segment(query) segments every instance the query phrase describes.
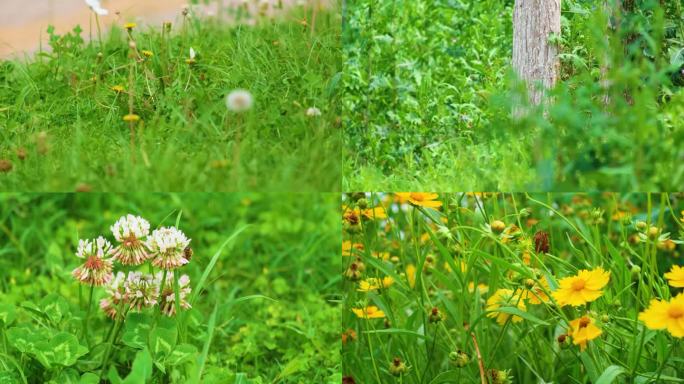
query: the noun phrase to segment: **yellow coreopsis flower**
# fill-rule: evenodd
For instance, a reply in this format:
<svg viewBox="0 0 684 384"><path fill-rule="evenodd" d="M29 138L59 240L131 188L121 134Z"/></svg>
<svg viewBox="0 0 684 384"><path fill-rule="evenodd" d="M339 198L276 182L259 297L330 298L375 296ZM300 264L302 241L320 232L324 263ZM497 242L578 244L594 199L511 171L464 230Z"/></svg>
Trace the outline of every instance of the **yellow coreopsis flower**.
<svg viewBox="0 0 684 384"><path fill-rule="evenodd" d="M505 324L508 319L511 318L513 322L519 322L523 320L521 317L502 312L496 311L502 307L516 307L522 311L526 311L526 307L522 298L518 295L514 294L514 291L510 289L498 289L487 301L486 310L491 312L487 314L487 317L496 318L497 323L501 325Z"/></svg>
<svg viewBox="0 0 684 384"><path fill-rule="evenodd" d="M651 300L648 308L639 314L639 320L643 321L648 328L657 330L666 329L672 336L680 338L684 336L684 293L681 293L669 301L655 299Z"/></svg>
<svg viewBox="0 0 684 384"><path fill-rule="evenodd" d="M602 288L609 282L610 276L610 272L604 270L600 267L593 270L580 270L577 275L564 278L559 281L560 288L551 294L560 306L570 305L577 306L593 301L601 297L603 293Z"/></svg>
<svg viewBox="0 0 684 384"><path fill-rule="evenodd" d="M375 306L368 306L364 308L352 308L352 312L359 318L368 319L384 318L386 314Z"/></svg>
<svg viewBox="0 0 684 384"><path fill-rule="evenodd" d="M373 291L382 288L389 288L395 281L390 277L388 276L381 279L379 278L370 278L359 282L359 286L358 291L365 292Z"/></svg>
<svg viewBox="0 0 684 384"><path fill-rule="evenodd" d="M359 243L353 243L349 240L345 240L342 244L342 256L351 256L354 249L359 250L363 250L364 248L363 244Z"/></svg>
<svg viewBox="0 0 684 384"><path fill-rule="evenodd" d="M573 344L579 345L582 352L586 347L587 342L600 336L603 332L593 323L595 323L593 319L584 315L583 317L570 321L570 329L568 332L572 338Z"/></svg>
<svg viewBox="0 0 684 384"><path fill-rule="evenodd" d="M433 208L437 208L442 206L442 202L438 200L438 194L434 193L412 192L402 192L396 194L400 202L407 202L415 206L420 206Z"/></svg>
<svg viewBox="0 0 684 384"><path fill-rule="evenodd" d="M488 285L481 283L477 285L477 288L480 294L484 294L488 292L489 288ZM468 289L470 293L476 292L475 291L475 284L474 282L470 282L468 286Z"/></svg>
<svg viewBox="0 0 684 384"><path fill-rule="evenodd" d="M668 281L670 286L680 288L684 288L684 267L673 265L672 269L668 272L663 275Z"/></svg>

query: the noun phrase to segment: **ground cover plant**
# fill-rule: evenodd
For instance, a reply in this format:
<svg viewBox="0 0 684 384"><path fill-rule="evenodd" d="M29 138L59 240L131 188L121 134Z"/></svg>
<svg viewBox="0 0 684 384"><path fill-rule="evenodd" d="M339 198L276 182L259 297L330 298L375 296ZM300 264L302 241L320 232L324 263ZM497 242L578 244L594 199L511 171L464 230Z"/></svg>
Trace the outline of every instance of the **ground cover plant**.
<svg viewBox="0 0 684 384"><path fill-rule="evenodd" d="M12 191L128 191L205 191L294 190L301 191L338 190L341 168L339 157L339 110L335 101L340 68L340 16L336 2L298 1L247 2L225 7L207 17L203 7L216 3L207 1L178 11L177 18L156 26L145 26L118 19L112 31L99 27L103 19L117 17L96 1L87 1L93 11L91 25L77 26L71 31L47 30L50 45L26 60L5 60L0 63L0 189Z"/></svg>
<svg viewBox="0 0 684 384"><path fill-rule="evenodd" d="M456 193L448 194L420 193L375 194L353 193L342 198L344 283L342 325L343 383L678 383L683 381L684 353L684 270L680 256L684 230L684 202L681 194L528 194Z"/></svg>
<svg viewBox="0 0 684 384"><path fill-rule="evenodd" d="M517 82L511 68L514 3L535 3L531 1L395 0L360 0L347 3L343 35L345 60L344 75L344 190L506 190L548 191L607 190L644 191L676 190L683 180L682 147L675 144L682 140L682 53L684 33L681 5L678 1L602 1L562 0L561 34L549 34L548 39L558 52L558 84L548 91L541 106L526 105L526 87Z"/></svg>
<svg viewBox="0 0 684 384"><path fill-rule="evenodd" d="M338 195L232 193L228 194L0 194L0 383L338 383L342 380L338 344L339 306L329 300L340 280L338 252L339 243Z"/></svg>

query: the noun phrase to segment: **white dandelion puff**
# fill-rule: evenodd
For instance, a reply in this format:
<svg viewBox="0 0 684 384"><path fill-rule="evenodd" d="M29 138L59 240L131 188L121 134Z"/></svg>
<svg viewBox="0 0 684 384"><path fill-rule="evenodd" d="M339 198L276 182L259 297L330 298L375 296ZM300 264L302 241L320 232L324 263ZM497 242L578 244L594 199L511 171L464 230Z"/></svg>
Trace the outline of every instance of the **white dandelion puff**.
<svg viewBox="0 0 684 384"><path fill-rule="evenodd" d="M95 13L100 16L105 16L109 14L109 11L101 6L101 4L99 0L85 0L85 2L91 9Z"/></svg>
<svg viewBox="0 0 684 384"><path fill-rule="evenodd" d="M252 108L253 104L253 98L252 94L248 91L243 89L238 89L230 92L226 98L226 105L229 110L237 113L244 112Z"/></svg>
<svg viewBox="0 0 684 384"><path fill-rule="evenodd" d="M321 110L315 107L311 107L306 110L306 115L309 117L316 117L321 116Z"/></svg>

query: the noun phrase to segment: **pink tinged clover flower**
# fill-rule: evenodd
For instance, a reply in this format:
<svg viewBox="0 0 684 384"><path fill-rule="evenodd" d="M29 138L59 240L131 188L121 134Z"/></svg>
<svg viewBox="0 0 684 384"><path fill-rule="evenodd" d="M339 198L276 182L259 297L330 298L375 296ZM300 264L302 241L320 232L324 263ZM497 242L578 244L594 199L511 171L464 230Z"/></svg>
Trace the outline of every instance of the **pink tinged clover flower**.
<svg viewBox="0 0 684 384"><path fill-rule="evenodd" d="M93 240L79 240L76 256L86 261L84 263L72 271L72 275L81 283L93 286L101 286L109 283L113 276L112 271L113 265L111 257L112 245L104 238L101 236Z"/></svg>
<svg viewBox="0 0 684 384"><path fill-rule="evenodd" d="M174 283L173 279L167 276L167 280L162 290L159 303L161 311L163 314L170 317L175 316L176 312ZM179 307L184 310L191 308L188 298L192 290L190 286L190 279L188 275L183 275L178 279L179 293ZM161 273L157 273L157 279L161 284L162 275Z"/></svg>
<svg viewBox="0 0 684 384"><path fill-rule="evenodd" d="M151 255L144 240L149 234L150 223L141 217L128 214L121 218L110 228L115 238L119 244L113 251L113 257L124 265L139 265L149 259Z"/></svg>
<svg viewBox="0 0 684 384"><path fill-rule="evenodd" d="M191 240L187 238L183 232L174 227L163 227L153 231L147 240L146 244L152 254L152 259L151 263L155 266L167 270L175 269L189 262L185 255L185 251Z"/></svg>
<svg viewBox="0 0 684 384"><path fill-rule="evenodd" d="M159 281L155 276L148 274L143 274L140 272L130 272L128 275L124 284L124 295L126 302L130 303L130 309L139 311L146 307L152 307L158 303L159 295Z"/></svg>
<svg viewBox="0 0 684 384"><path fill-rule="evenodd" d="M105 290L109 296L100 301L100 307L106 315L112 319L115 319L118 313L120 304L124 299L125 290L124 287L124 283L126 276L124 273L119 271L110 282L110 283L105 286Z"/></svg>

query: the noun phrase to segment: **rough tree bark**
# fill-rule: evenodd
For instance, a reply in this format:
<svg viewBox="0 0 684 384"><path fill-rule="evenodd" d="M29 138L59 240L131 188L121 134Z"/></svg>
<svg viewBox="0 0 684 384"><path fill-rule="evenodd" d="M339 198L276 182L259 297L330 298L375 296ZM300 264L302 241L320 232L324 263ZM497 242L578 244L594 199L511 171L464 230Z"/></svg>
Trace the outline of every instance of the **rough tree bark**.
<svg viewBox="0 0 684 384"><path fill-rule="evenodd" d="M543 89L539 89L538 84L542 84L544 89L553 87L557 80L559 64L556 45L548 40L552 34L560 35L560 17L561 13L560 0L516 0L514 5L513 24L513 67L520 78L528 83L530 102L536 105L542 101Z"/></svg>

